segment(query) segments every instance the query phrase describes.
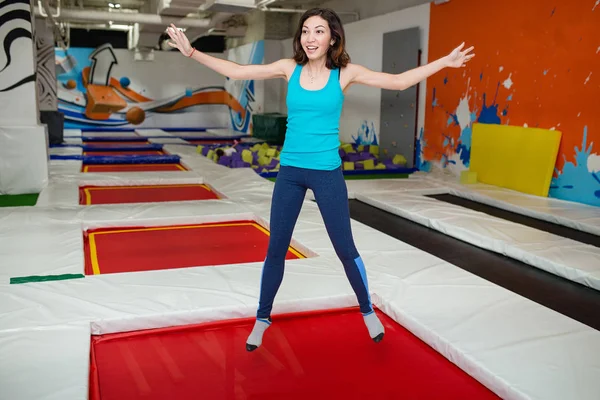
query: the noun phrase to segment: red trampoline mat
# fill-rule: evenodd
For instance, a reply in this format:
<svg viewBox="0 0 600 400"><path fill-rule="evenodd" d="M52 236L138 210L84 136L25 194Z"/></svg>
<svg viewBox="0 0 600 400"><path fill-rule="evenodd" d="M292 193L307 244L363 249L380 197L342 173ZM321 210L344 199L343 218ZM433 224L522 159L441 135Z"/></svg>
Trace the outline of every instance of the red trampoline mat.
<svg viewBox="0 0 600 400"><path fill-rule="evenodd" d="M121 156L142 155L165 155L164 151L158 150L130 150L132 151L124 150L117 151L85 151L83 155L90 156Z"/></svg>
<svg viewBox="0 0 600 400"><path fill-rule="evenodd" d="M214 265L234 264L264 261L269 241L269 233L253 221L235 221L197 225L148 228L125 228L90 230L84 235L85 269L86 275L157 270ZM290 247L286 259L298 258L303 256Z"/></svg>
<svg viewBox="0 0 600 400"><path fill-rule="evenodd" d="M274 323L265 334L263 346L251 353L245 351L245 341L253 326L253 320L232 321L178 328L93 337L90 391L90 400L221 399L430 399L458 400L471 399L486 400L498 397L394 321L378 311L386 330L384 341L376 344L369 337L359 310L332 310L327 312L282 316L274 319Z"/></svg>
<svg viewBox="0 0 600 400"><path fill-rule="evenodd" d="M181 164L101 164L97 165L83 165L83 172L126 172L171 171L184 171L186 170Z"/></svg>
<svg viewBox="0 0 600 400"><path fill-rule="evenodd" d="M93 142L87 141L82 143L89 148L98 147L102 148L103 147L116 148L123 147L124 149L128 147L132 147L146 145L151 143L148 141L91 141Z"/></svg>
<svg viewBox="0 0 600 400"><path fill-rule="evenodd" d="M80 197L79 205L110 204L137 203L158 202L182 201L216 199L220 198L209 187L203 184L182 184L178 185L161 185L139 186L106 186L102 187L88 186L80 187L79 191Z"/></svg>

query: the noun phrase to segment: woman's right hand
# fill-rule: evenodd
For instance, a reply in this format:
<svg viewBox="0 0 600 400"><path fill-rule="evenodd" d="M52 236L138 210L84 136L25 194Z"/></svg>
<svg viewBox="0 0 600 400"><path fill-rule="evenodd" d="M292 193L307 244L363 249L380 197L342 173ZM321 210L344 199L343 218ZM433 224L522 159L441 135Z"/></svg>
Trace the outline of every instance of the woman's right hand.
<svg viewBox="0 0 600 400"><path fill-rule="evenodd" d="M181 53L187 57L191 55L193 49L187 37L181 30L177 28L172 24L167 30L168 34L172 40L168 42L169 45L178 49Z"/></svg>

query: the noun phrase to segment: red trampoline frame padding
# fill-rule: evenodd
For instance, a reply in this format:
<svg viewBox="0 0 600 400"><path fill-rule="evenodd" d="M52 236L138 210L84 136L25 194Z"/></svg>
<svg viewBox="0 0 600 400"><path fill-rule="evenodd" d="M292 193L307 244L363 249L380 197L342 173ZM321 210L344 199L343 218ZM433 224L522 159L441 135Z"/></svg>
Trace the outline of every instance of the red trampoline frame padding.
<svg viewBox="0 0 600 400"><path fill-rule="evenodd" d="M477 400L500 399L496 395L382 312L375 310L387 330L383 342L375 343L370 339L359 310L352 308L273 316L273 324L265 333L262 346L253 352L245 351L245 341L254 323L254 318L223 321L186 326L97 336L91 336L90 400L138 399L151 400L170 398L181 400L242 398L267 400L276 399L412 399Z"/></svg>
<svg viewBox="0 0 600 400"><path fill-rule="evenodd" d="M85 156L116 156L147 155L165 155L166 153L161 150L123 150L121 151L84 151L83 154Z"/></svg>
<svg viewBox="0 0 600 400"><path fill-rule="evenodd" d="M163 163L159 164L106 164L82 165L82 172L86 173L89 172L126 172L171 171L188 171L185 167L180 164L172 164Z"/></svg>
<svg viewBox="0 0 600 400"><path fill-rule="evenodd" d="M207 184L168 184L166 185L149 185L127 186L83 186L79 188L79 205L108 204L140 203L155 202L180 201L218 199L220 198Z"/></svg>
<svg viewBox="0 0 600 400"><path fill-rule="evenodd" d="M122 147L124 148L138 146L147 145L152 144L147 140L145 141L84 141L83 143L86 147L90 148L97 147L104 147L117 148Z"/></svg>
<svg viewBox="0 0 600 400"><path fill-rule="evenodd" d="M134 272L202 266L262 262L265 258L268 246L269 231L253 221L231 221L231 222L170 226L148 227L106 228L84 232L85 274L90 275L113 273ZM290 246L285 259L305 258L302 254Z"/></svg>

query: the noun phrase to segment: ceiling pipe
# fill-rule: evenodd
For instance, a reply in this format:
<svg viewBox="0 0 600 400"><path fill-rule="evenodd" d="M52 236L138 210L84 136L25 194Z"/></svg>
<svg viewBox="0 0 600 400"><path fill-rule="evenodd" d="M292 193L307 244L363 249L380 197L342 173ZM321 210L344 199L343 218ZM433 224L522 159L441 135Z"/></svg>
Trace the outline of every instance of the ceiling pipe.
<svg viewBox="0 0 600 400"><path fill-rule="evenodd" d="M260 9L267 8L267 6L271 4L272 3L276 2L278 0L260 0L255 6Z"/></svg>
<svg viewBox="0 0 600 400"><path fill-rule="evenodd" d="M276 8L263 7L259 8L260 11L269 12L292 13L304 13L309 10L303 9L298 9L280 8ZM361 18L360 17L358 12L344 11L334 11L339 15L352 15L357 21Z"/></svg>
<svg viewBox="0 0 600 400"><path fill-rule="evenodd" d="M148 14L125 12L114 12L91 10L67 9L63 8L56 20L67 21L105 22L110 21L127 24L132 24L137 23L145 25L158 25L166 27L172 23L181 28L208 28L212 27L212 19L166 17L155 14ZM35 15L39 17L44 17L40 11L39 8L35 7Z"/></svg>
<svg viewBox="0 0 600 400"><path fill-rule="evenodd" d="M60 25L56 19L56 18L60 13L61 2L62 1L58 0L57 5L57 14L52 14L51 9L49 5L48 0L38 0L39 8L40 12L43 16L48 18L52 26L53 31L59 45L64 51L69 47L70 41L70 31L68 27L64 30Z"/></svg>

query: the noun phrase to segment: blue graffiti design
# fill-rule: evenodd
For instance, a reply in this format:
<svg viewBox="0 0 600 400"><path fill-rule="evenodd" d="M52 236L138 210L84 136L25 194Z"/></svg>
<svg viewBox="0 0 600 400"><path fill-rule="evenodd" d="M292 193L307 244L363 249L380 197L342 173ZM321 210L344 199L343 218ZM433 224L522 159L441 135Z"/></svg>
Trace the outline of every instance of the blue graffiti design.
<svg viewBox="0 0 600 400"><path fill-rule="evenodd" d="M364 120L361 125L357 132L357 136L352 136L352 140L353 140L355 144L362 145L378 145L376 132L373 121L370 126L368 121Z"/></svg>
<svg viewBox="0 0 600 400"><path fill-rule="evenodd" d="M431 164L429 161L425 161L423 157L423 151L426 146L426 142L424 138L424 128L421 128L419 136L416 142L416 157L415 164L418 170L426 172L431 172Z"/></svg>
<svg viewBox="0 0 600 400"><path fill-rule="evenodd" d="M590 172L587 167L588 159L592 152L593 142L590 143L588 148L587 139L588 126L584 126L584 130L581 148L575 147L575 163L569 162L565 162L562 172L555 170L557 177L553 178L549 193L549 197L559 198L565 200L573 201L596 206L600 206L600 180L595 172Z"/></svg>
<svg viewBox="0 0 600 400"><path fill-rule="evenodd" d="M483 106L479 116L477 122L481 123L496 124L500 124L501 120L498 114L498 105L496 101L500 84L498 83L495 97L491 105L487 107L486 97L486 93L483 94Z"/></svg>
<svg viewBox="0 0 600 400"><path fill-rule="evenodd" d="M250 123L252 119L253 111L250 104L254 99L255 95L255 85L254 80L246 80L242 82L242 87L238 100L240 104L245 110L243 118L241 114L230 108L230 114L232 129L247 134ZM264 56L264 41L261 40L253 44L249 61L247 62L250 64L258 64L262 63Z"/></svg>

